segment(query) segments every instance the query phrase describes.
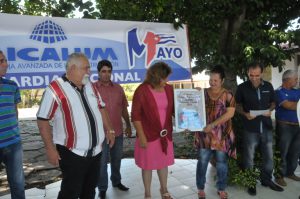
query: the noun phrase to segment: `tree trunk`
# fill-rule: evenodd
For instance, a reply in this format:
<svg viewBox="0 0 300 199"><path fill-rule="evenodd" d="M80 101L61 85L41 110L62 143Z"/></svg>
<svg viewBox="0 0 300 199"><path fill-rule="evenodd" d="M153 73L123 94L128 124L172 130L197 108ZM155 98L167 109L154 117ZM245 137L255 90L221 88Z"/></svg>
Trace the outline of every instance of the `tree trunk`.
<svg viewBox="0 0 300 199"><path fill-rule="evenodd" d="M226 72L225 70L225 76L226 76L225 80L224 85L225 88L232 91L235 95L236 88L237 90L237 85L236 76L237 76L235 72L231 70L227 70Z"/></svg>

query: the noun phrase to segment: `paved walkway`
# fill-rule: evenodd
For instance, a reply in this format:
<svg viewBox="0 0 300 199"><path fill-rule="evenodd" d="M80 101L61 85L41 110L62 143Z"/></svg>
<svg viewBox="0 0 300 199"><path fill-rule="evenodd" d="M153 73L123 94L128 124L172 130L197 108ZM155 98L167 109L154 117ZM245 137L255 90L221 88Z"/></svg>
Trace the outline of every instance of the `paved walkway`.
<svg viewBox="0 0 300 199"><path fill-rule="evenodd" d="M172 195L174 199L197 199L197 189L195 185L196 164L197 160L188 160L176 159L174 165L169 168L169 174L168 183L169 191ZM122 181L125 185L130 187L129 192L123 192L113 188L110 183L107 193L107 199L143 199L143 186L140 169L135 164L133 159L124 159L122 162L122 167L121 171L123 180ZM257 189L257 196L253 197L247 194L246 189L234 186L229 186L227 190L229 194L229 198L234 199L298 199L300 192L300 182L293 181L289 179L286 179L288 185L283 192L276 192L261 186L258 182ZM26 190L26 199L52 199L57 198L58 190L59 192L60 181L47 185L45 189L39 189L35 188ZM218 197L215 186L215 177L216 173L215 168L209 166L207 174L207 182L205 190L207 195L207 199L214 199ZM159 184L156 172L153 172L152 189L152 195L153 199L160 198L159 193ZM300 175L300 166L296 170L296 175ZM0 197L0 199L9 199L10 195Z"/></svg>
<svg viewBox="0 0 300 199"><path fill-rule="evenodd" d="M20 123L24 153L24 166L26 178L26 184L28 188L26 191L26 199L52 199L57 198L60 185L60 181L50 184L61 176L59 169L48 164L46 160L44 147L37 129L35 118L36 109L22 109L19 114L21 120ZM197 199L197 189L195 183L196 165L197 161L188 159L176 159L175 164L169 168L169 176L168 180L169 186L169 191L172 195L174 199ZM107 199L143 199L143 186L140 169L135 164L133 159L123 159L121 170L124 184L130 187L129 192L122 192L114 188L109 183L109 188L107 192ZM275 192L258 184L257 189L258 195L254 197L249 196L244 188L233 186L229 186L227 190L231 199L292 199L298 199L300 192L300 183L287 179L288 185L283 192ZM215 177L216 173L215 168L209 166L207 174L207 182L206 189L207 199L213 199L218 198L215 186ZM0 170L0 199L9 199L8 188L5 170ZM159 193L159 184L156 172L153 171L152 192L153 199L160 198ZM132 151L133 143L134 139L125 139L124 142L126 151ZM174 142L182 143L183 139L178 133ZM300 176L300 166L296 170L296 175ZM29 187L38 187L43 187L42 189L34 188L30 189ZM46 184L45 189L42 185Z"/></svg>

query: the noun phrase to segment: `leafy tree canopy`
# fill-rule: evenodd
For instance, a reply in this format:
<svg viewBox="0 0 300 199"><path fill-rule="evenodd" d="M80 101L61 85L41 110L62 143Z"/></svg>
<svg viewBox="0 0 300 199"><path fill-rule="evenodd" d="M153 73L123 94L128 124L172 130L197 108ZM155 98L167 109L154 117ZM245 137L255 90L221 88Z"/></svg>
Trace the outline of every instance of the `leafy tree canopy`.
<svg viewBox="0 0 300 199"><path fill-rule="evenodd" d="M284 64L284 60L290 59L295 51L282 48L282 44L295 45L299 45L300 28L299 25L292 31L286 31L291 24L291 20L298 19L298 24L300 21L300 0L288 0L284 1L280 0L207 0L158 0L154 1L142 0L117 1L99 0L96 7L100 10L100 18L108 19L129 20L149 21L158 22L169 22L174 24L175 28L180 28L181 24L188 24L191 57L196 59L196 67L192 69L195 72L209 68L218 63L223 64L226 68L227 77L229 78L229 85L236 84L236 75L245 76L246 72L246 64L253 61L259 61L265 66L269 66L278 67L281 71Z"/></svg>
<svg viewBox="0 0 300 199"><path fill-rule="evenodd" d="M244 76L246 71L245 66L248 62L259 61L265 66L269 66L278 67L281 71L284 64L284 60L291 58L296 51L291 48L291 44L300 45L300 0L185 0L97 0L93 1L71 0L24 0L24 6L20 7L20 0L2 0L0 4L0 12L15 13L34 15L42 15L66 17L74 17L74 13L76 9L83 14L84 18L146 21L151 22L162 22L173 23L175 28L181 28L181 24L187 24L189 33L189 37L191 57L196 59L196 67L193 68L193 73L208 68L218 63L223 64L226 68L227 79L234 85L236 75ZM298 25L292 30L287 30L293 19L297 19ZM282 44L287 44L289 48L282 48Z"/></svg>

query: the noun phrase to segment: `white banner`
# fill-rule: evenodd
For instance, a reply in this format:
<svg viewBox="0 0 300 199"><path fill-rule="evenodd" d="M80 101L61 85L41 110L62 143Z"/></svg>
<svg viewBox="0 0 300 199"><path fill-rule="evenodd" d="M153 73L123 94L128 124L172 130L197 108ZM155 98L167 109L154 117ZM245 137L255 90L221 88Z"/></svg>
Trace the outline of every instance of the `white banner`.
<svg viewBox="0 0 300 199"><path fill-rule="evenodd" d="M146 70L152 63L159 61L163 61L170 65L173 71L170 80L180 80L190 78L190 65L186 27L175 30L172 25L174 24L108 20L80 19L74 19L50 17L43 17L19 15L7 14L0 14L0 48L7 56L9 67L6 77L13 80L23 89L38 88L45 87L50 82L65 72L65 65L68 55L74 52L81 52L85 53L89 60L91 65L91 81L97 80L97 62L103 59L107 59L111 61L113 65L113 70L112 81L120 83L125 83L142 82L144 78Z"/></svg>

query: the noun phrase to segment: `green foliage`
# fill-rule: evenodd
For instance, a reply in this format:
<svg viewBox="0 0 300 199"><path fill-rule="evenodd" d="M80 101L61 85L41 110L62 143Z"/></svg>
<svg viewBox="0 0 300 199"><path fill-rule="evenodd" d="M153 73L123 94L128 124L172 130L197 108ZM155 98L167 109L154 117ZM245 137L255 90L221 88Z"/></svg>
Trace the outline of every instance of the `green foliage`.
<svg viewBox="0 0 300 199"><path fill-rule="evenodd" d="M247 169L243 170L239 169L240 168L233 165L237 163L233 162L235 161L230 159L229 162L229 168L233 170L230 170L231 175L229 175L229 183L235 184L241 186L249 188L251 188L255 187L257 183L257 179L258 179L260 175L260 171L256 168L251 169ZM234 174L233 172L234 170Z"/></svg>
<svg viewBox="0 0 300 199"><path fill-rule="evenodd" d="M245 64L254 60L259 60L266 66L278 67L281 71L284 64L284 60L290 59L296 50L286 50L280 46L284 43L289 45L293 44L300 45L300 26L287 30L287 28L291 25L291 21L300 17L300 0L275 0L271 1L249 0L238 1L234 0L159 0L152 1L144 0L97 0L93 1L73 0L24 0L24 6L21 6L20 0L2 0L0 4L0 11L8 13L16 13L32 15L41 15L67 17L74 17L76 9L83 14L83 18L127 20L140 21L173 23L175 29L181 28L184 23L188 26L188 35L190 43L190 49L191 57L196 60L193 72L197 72L209 68L217 63L223 64L226 68L226 79L225 86L232 89L234 92L236 85L236 74L244 78L246 74Z"/></svg>
<svg viewBox="0 0 300 199"><path fill-rule="evenodd" d="M23 0L25 1L17 0L2 0L0 3L0 11L5 13L22 14L39 16L43 16L68 17L70 18L75 17L75 11L77 10L83 14L83 18L94 18L99 17L99 12L95 10L95 8L92 1L75 0L66 0L68 1L62 0Z"/></svg>
<svg viewBox="0 0 300 199"><path fill-rule="evenodd" d="M29 90L25 89L20 91L21 99L21 103L19 104L18 105L19 108L30 108L35 105L39 105L41 100L41 94L43 90L44 89L33 89Z"/></svg>
<svg viewBox="0 0 300 199"><path fill-rule="evenodd" d="M242 152L243 148L242 141L243 127L240 115L238 114L233 118L234 130L236 137L237 159L232 158L228 158L228 184L236 185L249 188L250 187L254 187L260 179L260 169L262 162L262 158L260 154L258 148L256 151L254 161L254 169L242 169ZM177 158L184 158L197 159L197 151L193 144L194 142L194 133L185 133L181 132L184 137L184 143L180 144L174 144L174 148ZM279 176L279 170L281 161L280 156L280 152L275 149L275 143L274 145L274 155L273 159L274 165L275 177ZM273 133L274 140L276 140L275 130ZM214 161L210 162L215 166Z"/></svg>
<svg viewBox="0 0 300 199"><path fill-rule="evenodd" d="M241 169L242 167L242 151L244 146L243 146L242 142L243 128L243 124L242 120L241 115L237 114L233 117L233 127L235 134L235 138L237 153L237 159L229 158L228 161L228 166L229 170L228 177L228 182L229 184L233 184L245 187L254 187L256 184L260 176L260 172L258 168L260 164L261 160L259 156L259 153L255 153L255 167L252 169Z"/></svg>
<svg viewBox="0 0 300 199"><path fill-rule="evenodd" d="M178 157L175 158L179 158L196 159L197 157L197 151L193 143L194 143L194 133L188 133L180 132L181 135L182 133L185 141L183 144L175 144L174 142L174 153L177 154Z"/></svg>
<svg viewBox="0 0 300 199"><path fill-rule="evenodd" d="M255 165L257 165L255 168L242 170L240 165L241 159L240 161L241 155L240 157L239 153L237 159L231 158L228 159L228 183L240 186L247 187L253 187L256 185L258 178L259 180L260 173L258 167L259 163L261 160L257 154ZM193 144L194 142L194 134L192 133L186 133L180 132L183 134L185 142L182 144L174 144L174 153L176 154L176 158L182 158L197 159L197 150ZM211 163L215 166L215 163L212 159Z"/></svg>
<svg viewBox="0 0 300 199"><path fill-rule="evenodd" d="M22 12L22 8L19 6L21 1L22 0L1 0L0 3L0 12L3 13L3 12L6 13L17 14Z"/></svg>
<svg viewBox="0 0 300 199"><path fill-rule="evenodd" d="M100 18L106 19L129 20L160 22L173 23L175 29L179 28L183 24L187 24L190 44L191 57L196 59L196 66L192 71L197 72L209 68L217 63L225 65L227 69L226 74L228 83L225 84L234 90L236 85L236 75L243 77L246 75L246 64L254 60L259 60L266 66L272 65L274 67L278 67L280 71L284 64L284 60L289 59L294 52L281 48L281 43L293 43L300 44L296 33L299 27L294 31L285 31L290 24L290 21L300 16L300 4L299 0L294 1L290 0L284 1L279 0L269 1L260 1L246 0L242 1L220 0L166 0L162 1L132 0L116 0L112 1L104 0L96 0L97 7L100 12Z"/></svg>
<svg viewBox="0 0 300 199"><path fill-rule="evenodd" d="M274 149L273 161L274 167L274 177L277 178L282 177L280 173L281 164L282 162L281 163L280 151L276 149Z"/></svg>
<svg viewBox="0 0 300 199"><path fill-rule="evenodd" d="M135 83L133 84L122 84L121 86L123 87L126 97L128 101L132 101L132 100L134 93L134 92L139 85L140 84Z"/></svg>

